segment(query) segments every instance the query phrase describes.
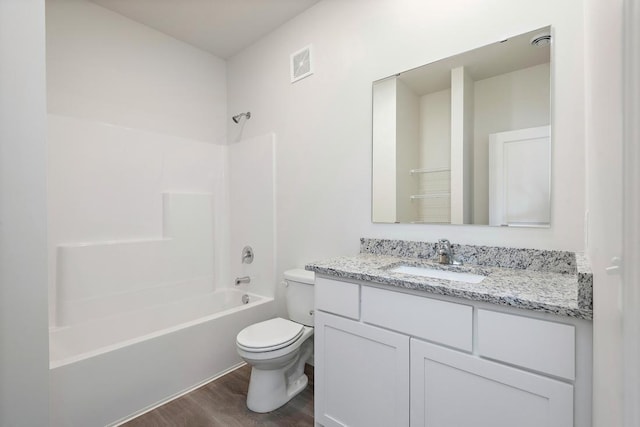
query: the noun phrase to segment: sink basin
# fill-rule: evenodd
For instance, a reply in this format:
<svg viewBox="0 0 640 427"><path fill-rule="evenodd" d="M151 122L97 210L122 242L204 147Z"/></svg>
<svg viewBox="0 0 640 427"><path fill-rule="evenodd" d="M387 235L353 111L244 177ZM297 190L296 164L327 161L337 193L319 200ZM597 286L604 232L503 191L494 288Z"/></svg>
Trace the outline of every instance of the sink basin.
<svg viewBox="0 0 640 427"><path fill-rule="evenodd" d="M427 267L420 267L404 265L400 265L389 270L388 271L410 275L434 278L476 284L482 282L486 276L476 274L461 272L457 272L445 270L441 270Z"/></svg>

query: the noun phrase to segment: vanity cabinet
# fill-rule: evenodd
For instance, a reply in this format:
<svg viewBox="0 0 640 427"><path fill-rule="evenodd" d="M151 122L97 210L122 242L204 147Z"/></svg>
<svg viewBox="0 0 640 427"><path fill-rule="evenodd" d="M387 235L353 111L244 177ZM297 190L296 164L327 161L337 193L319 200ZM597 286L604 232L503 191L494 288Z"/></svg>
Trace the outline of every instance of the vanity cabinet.
<svg viewBox="0 0 640 427"><path fill-rule="evenodd" d="M321 345L316 347L315 360L315 370L322 373L320 377L315 376L315 421L326 427L359 426L388 426L409 427L409 337L407 336L329 314L316 311L315 324L315 341Z"/></svg>
<svg viewBox="0 0 640 427"><path fill-rule="evenodd" d="M554 321L520 315L491 310L490 304L452 298L442 299L391 290L364 282L350 283L318 276L316 280L315 349L315 419L317 425L328 427L340 426L363 427L387 426L473 427L569 427L590 425L590 390L589 357L580 369L576 367L576 326ZM574 400L581 402L577 411Z"/></svg>

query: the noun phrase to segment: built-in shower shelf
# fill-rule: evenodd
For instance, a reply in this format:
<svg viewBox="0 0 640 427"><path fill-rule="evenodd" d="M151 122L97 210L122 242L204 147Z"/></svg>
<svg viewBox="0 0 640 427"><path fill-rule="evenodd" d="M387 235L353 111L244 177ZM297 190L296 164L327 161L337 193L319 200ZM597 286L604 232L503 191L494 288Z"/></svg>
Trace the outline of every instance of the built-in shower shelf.
<svg viewBox="0 0 640 427"><path fill-rule="evenodd" d="M213 195L206 193L162 193L162 205L163 227L161 236L132 241L126 240L60 244L56 249L56 327L69 326L130 311L143 309L172 300L209 292L213 285L214 273L213 256L214 252L213 229Z"/></svg>

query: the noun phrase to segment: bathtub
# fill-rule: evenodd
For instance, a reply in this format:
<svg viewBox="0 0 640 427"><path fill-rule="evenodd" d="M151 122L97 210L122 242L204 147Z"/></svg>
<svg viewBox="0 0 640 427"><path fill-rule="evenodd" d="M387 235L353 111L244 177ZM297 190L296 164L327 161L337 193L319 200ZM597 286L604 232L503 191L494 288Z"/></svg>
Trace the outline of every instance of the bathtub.
<svg viewBox="0 0 640 427"><path fill-rule="evenodd" d="M172 303L123 313L50 330L50 417L52 426L96 426L115 425L201 385L241 365L241 360L236 352L235 337L240 330L253 323L274 317L276 309L273 299L248 293L249 302L244 305L242 298L245 293L235 289L225 289Z"/></svg>

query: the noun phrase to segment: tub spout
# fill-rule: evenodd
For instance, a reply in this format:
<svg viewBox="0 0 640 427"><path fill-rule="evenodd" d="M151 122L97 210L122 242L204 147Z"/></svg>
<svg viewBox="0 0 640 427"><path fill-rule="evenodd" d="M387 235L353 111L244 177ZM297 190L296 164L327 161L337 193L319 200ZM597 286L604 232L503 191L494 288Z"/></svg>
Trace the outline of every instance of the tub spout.
<svg viewBox="0 0 640 427"><path fill-rule="evenodd" d="M235 280L235 285L238 286L242 283L250 283L250 276L246 276L242 277L237 277Z"/></svg>

